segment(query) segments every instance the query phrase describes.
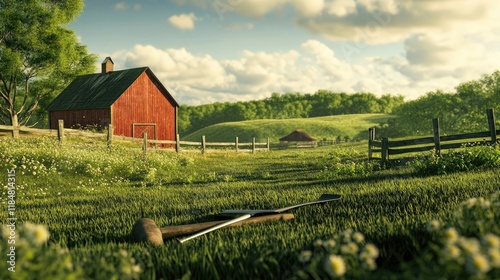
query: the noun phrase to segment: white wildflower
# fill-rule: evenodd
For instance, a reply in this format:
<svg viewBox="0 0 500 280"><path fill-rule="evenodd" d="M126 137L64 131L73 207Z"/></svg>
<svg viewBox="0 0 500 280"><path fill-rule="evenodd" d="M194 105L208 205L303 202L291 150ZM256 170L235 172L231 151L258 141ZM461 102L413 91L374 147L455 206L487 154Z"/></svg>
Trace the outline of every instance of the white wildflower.
<svg viewBox="0 0 500 280"><path fill-rule="evenodd" d="M301 252L298 258L299 260L299 262L304 263L309 262L312 256L312 251L308 250L305 250Z"/></svg>
<svg viewBox="0 0 500 280"><path fill-rule="evenodd" d="M440 222L438 220L432 219L434 220L429 221L427 225L427 231L432 233L433 232L437 231L440 227Z"/></svg>

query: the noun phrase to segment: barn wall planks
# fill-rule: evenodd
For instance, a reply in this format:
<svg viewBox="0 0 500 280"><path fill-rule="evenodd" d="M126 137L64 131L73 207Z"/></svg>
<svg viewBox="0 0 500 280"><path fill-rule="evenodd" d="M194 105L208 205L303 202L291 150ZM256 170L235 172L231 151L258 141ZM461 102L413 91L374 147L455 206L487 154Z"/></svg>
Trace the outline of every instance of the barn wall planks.
<svg viewBox="0 0 500 280"><path fill-rule="evenodd" d="M101 128L105 128L109 125L111 116L109 108L102 109L96 109L76 110L58 111L54 111L50 112L50 129L58 129L58 119L64 119L64 128L76 128L85 127L91 125L97 125Z"/></svg>
<svg viewBox="0 0 500 280"><path fill-rule="evenodd" d="M132 137L141 137L143 131L148 131L148 139L153 139L155 134L152 130L152 126L136 126L134 131L135 135L132 136L133 124L156 124L156 140L175 140L176 130L176 120L175 107L154 83L146 71L140 75L138 79L120 96L112 106L112 116L114 128L114 134Z"/></svg>

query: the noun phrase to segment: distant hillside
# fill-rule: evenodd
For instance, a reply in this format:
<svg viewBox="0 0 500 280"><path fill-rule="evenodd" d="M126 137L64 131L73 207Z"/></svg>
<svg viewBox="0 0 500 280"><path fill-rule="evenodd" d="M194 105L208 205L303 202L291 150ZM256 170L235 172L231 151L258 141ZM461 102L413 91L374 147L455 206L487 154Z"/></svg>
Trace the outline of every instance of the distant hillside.
<svg viewBox="0 0 500 280"><path fill-rule="evenodd" d="M235 122L252 120L271 119L309 118L338 115L351 114L391 114L394 109L404 103L404 98L400 96L385 95L377 96L375 94L363 92L351 94L343 93L337 93L326 90L319 90L313 94L289 93L282 94L278 93L273 93L270 97L265 99L241 102L228 102L207 104L196 106L181 105L179 109L178 120L179 131L181 135L188 135L208 126L226 122Z"/></svg>
<svg viewBox="0 0 500 280"><path fill-rule="evenodd" d="M319 140L325 138L330 140L334 140L339 136L343 137L348 136L352 139L367 139L368 135L368 128L379 124L386 121L394 116L386 114L351 114L349 115L339 115L323 117L309 118L283 119L271 119L221 123L204 128L185 136L181 135L181 139L187 141L200 141L202 135L206 136L207 142L233 142L237 135L240 142L250 142L253 136L259 142L266 141L268 136L272 142L278 142L280 138L297 129L301 129L313 137Z"/></svg>

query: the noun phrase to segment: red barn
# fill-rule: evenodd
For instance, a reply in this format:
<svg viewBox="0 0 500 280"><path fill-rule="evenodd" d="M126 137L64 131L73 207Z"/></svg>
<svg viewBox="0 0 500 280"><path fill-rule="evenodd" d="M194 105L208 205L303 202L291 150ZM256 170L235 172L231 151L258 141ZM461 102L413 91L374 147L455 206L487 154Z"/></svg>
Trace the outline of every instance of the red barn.
<svg viewBox="0 0 500 280"><path fill-rule="evenodd" d="M101 73L79 76L48 106L50 129L57 129L59 119L64 120L64 127L71 128L92 126L105 129L111 123L114 129L114 135L120 135L137 138L142 137L142 132L147 131L149 139L164 140L175 140L177 132L177 112L179 105L148 67L143 67L117 71L113 71L114 63L108 56L103 62Z"/></svg>

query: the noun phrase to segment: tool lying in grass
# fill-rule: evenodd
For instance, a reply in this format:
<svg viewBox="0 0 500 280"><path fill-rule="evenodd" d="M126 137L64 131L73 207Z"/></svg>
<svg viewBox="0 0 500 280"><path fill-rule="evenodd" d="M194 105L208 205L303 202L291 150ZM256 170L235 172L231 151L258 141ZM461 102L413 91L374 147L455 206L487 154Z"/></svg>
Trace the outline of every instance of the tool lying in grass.
<svg viewBox="0 0 500 280"><path fill-rule="evenodd" d="M285 220L290 220L294 218L293 213L284 213L282 214L275 214L255 217L243 220L238 222L234 221L229 225L224 225L228 220L222 220L207 222L192 224L169 226L159 228L152 219L144 218L137 220L132 229L132 236L135 242L145 242L157 245L163 245L163 239L175 237L177 236L193 234L200 231L218 226L220 227L227 226L237 226L246 224L250 224L268 221Z"/></svg>
<svg viewBox="0 0 500 280"><path fill-rule="evenodd" d="M341 195L335 194L323 194L317 200L274 210L226 210L217 215L220 217L231 217L232 219L224 221L220 221L197 224L164 227L160 229L153 220L145 218L139 220L133 225L132 235L135 241L139 242L143 241L154 244L159 245L163 244L163 239L180 235L194 234L178 241L182 243L223 227L240 225L271 220L288 220L293 218L293 214L289 214L283 212L304 206L324 203L341 199Z"/></svg>
<svg viewBox="0 0 500 280"><path fill-rule="evenodd" d="M207 229L182 239L179 239L179 242L182 243L210 232L225 226L227 226L255 216L264 216L268 215L277 214L290 210L304 206L316 204L324 203L337 200L341 198L341 195L335 194L323 194L317 200L313 201L286 207L274 210L226 210L220 213L218 216L227 217L236 217L224 223Z"/></svg>

